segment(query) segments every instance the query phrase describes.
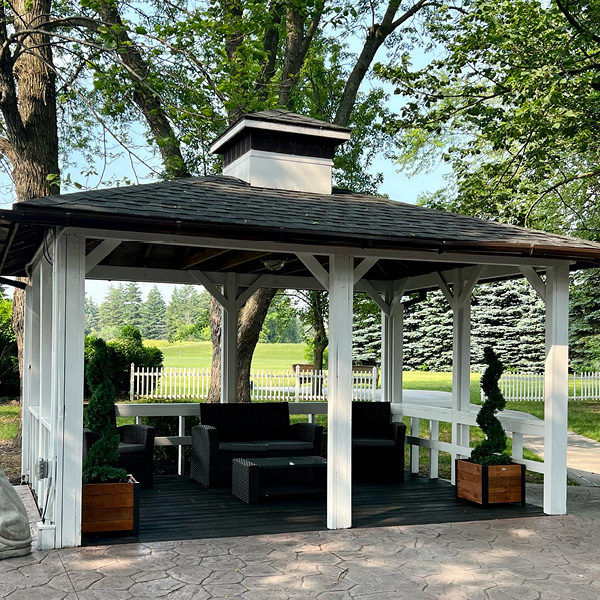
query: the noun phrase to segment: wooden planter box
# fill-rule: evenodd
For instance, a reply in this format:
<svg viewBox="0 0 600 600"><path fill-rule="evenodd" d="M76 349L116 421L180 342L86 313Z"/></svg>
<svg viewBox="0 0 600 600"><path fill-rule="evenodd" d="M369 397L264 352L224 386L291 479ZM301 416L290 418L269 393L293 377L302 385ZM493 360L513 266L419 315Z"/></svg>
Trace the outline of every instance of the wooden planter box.
<svg viewBox="0 0 600 600"><path fill-rule="evenodd" d="M491 504L501 503L518 502L525 506L525 466L518 464L491 466L477 464L461 459L456 459L456 497L471 501L487 507Z"/></svg>
<svg viewBox="0 0 600 600"><path fill-rule="evenodd" d="M82 484L82 533L130 532L136 537L139 532L139 483L130 475L130 481L126 483L110 483Z"/></svg>

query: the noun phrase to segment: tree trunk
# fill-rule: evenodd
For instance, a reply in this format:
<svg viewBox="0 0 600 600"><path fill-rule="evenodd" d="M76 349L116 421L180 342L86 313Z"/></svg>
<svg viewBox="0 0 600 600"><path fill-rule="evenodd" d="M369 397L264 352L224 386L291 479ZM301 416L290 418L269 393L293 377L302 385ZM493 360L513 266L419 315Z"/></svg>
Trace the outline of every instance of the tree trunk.
<svg viewBox="0 0 600 600"><path fill-rule="evenodd" d="M211 296L210 309L210 325L211 339L213 351L211 367L211 375L209 391L207 398L207 402L215 403L219 403L221 398L221 315L222 309L219 303Z"/></svg>
<svg viewBox="0 0 600 600"><path fill-rule="evenodd" d="M5 129L10 149L6 153L10 161L17 200L22 201L59 192L58 143L55 74L53 67L52 51L47 35L33 34L23 40L24 49L13 64L11 54L7 53L0 66L2 73L2 97L0 104L5 123ZM18 32L48 20L51 8L51 0L16 0L13 4L14 12L18 15L14 20L14 28ZM23 368L23 346L24 290L15 289L13 300L12 322L18 348L19 366L22 382ZM15 445L21 445L21 426L14 440Z"/></svg>
<svg viewBox="0 0 600 600"><path fill-rule="evenodd" d="M251 402L250 376L252 357L259 338L263 323L271 302L277 291L276 289L259 289L248 301L240 311L238 315L237 368L236 398L238 402ZM221 322L222 307L212 298L210 308L210 326L213 351L210 386L207 401L216 403L220 402L221 392Z"/></svg>
<svg viewBox="0 0 600 600"><path fill-rule="evenodd" d="M252 358L268 310L272 300L278 289L259 289L249 300L238 315L238 342L237 347L238 357L237 380L237 402L251 402L250 375Z"/></svg>

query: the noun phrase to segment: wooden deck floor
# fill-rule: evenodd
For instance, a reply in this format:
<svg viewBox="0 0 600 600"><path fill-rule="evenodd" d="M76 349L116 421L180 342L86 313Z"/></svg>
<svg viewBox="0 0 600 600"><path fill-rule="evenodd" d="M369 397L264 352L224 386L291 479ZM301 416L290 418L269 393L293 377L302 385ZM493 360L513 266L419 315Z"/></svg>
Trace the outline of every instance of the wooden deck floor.
<svg viewBox="0 0 600 600"><path fill-rule="evenodd" d="M324 496L309 496L294 498L275 499L256 505L247 505L235 497L226 489L207 489L186 477L165 475L156 477L154 489L142 490L140 504L140 537L84 537L84 545L180 540L322 530L326 528L326 505ZM543 515L541 508L531 505L499 505L485 509L465 501L455 499L454 489L448 482L407 475L407 480L400 484L355 484L353 494L353 527L395 526L492 519L518 518Z"/></svg>

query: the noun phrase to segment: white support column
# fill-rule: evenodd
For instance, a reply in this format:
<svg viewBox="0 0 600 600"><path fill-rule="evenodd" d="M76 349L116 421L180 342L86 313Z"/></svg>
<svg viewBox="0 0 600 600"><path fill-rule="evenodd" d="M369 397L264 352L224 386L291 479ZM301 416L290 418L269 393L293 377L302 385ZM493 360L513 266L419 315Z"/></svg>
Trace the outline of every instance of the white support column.
<svg viewBox="0 0 600 600"><path fill-rule="evenodd" d="M29 410L32 405L32 397L34 393L33 353L35 345L39 350L39 342L36 337L39 333L39 322L36 314L39 309L39 277L32 276L25 292L23 351L23 388L21 412L22 424L22 443L21 466L21 474L29 482L33 451L33 442L31 428L31 415Z"/></svg>
<svg viewBox="0 0 600 600"><path fill-rule="evenodd" d="M470 347L471 325L471 294L479 276L480 270L468 281L464 281L464 273L458 269L454 273L454 283L452 292L453 328L453 355L452 378L452 409L458 411L468 411L470 406ZM454 444L468 447L470 442L470 426L452 422L452 440ZM453 485L455 482L455 465L454 458L463 456L456 453L452 458L451 465L452 471L451 476Z"/></svg>
<svg viewBox="0 0 600 600"><path fill-rule="evenodd" d="M393 351L392 342L393 338L392 333L392 322L391 315L383 310L381 312L381 382L382 400L386 402L391 402L393 397L392 394L392 375L393 367L392 363ZM392 300L392 292L386 292L384 296L385 303L389 306Z"/></svg>
<svg viewBox="0 0 600 600"><path fill-rule="evenodd" d="M568 266L563 267L552 267L547 270L546 287L546 338L545 387L545 413L544 417L545 431L544 460L546 467L544 482L544 513L554 515L567 513L567 434L568 412L568 325L569 287Z"/></svg>
<svg viewBox="0 0 600 600"><path fill-rule="evenodd" d="M403 399L403 343L404 321L404 306L401 302L402 293L395 290L393 299L390 306L390 315L391 325L390 329L391 337L391 350L392 354L391 361L391 402L398 403L402 403Z"/></svg>
<svg viewBox="0 0 600 600"><path fill-rule="evenodd" d="M237 347L238 313L236 306L237 285L234 273L228 273L226 283L223 291L227 301L222 304L221 349L221 403L235 403L237 400Z"/></svg>
<svg viewBox="0 0 600 600"><path fill-rule="evenodd" d="M85 277L85 238L66 235L56 240L53 265L53 333L52 337L53 359L52 382L52 431L54 439L55 465L53 470L55 495L53 518L56 525L55 545L59 548L79 545L81 541L81 507L82 435L84 375L84 301Z"/></svg>
<svg viewBox="0 0 600 600"><path fill-rule="evenodd" d="M352 405L352 324L353 302L353 257L346 255L332 255L330 259L329 284L329 378L328 422L327 501L327 525L329 529L349 528L352 524L352 479L351 475L352 441L351 423Z"/></svg>

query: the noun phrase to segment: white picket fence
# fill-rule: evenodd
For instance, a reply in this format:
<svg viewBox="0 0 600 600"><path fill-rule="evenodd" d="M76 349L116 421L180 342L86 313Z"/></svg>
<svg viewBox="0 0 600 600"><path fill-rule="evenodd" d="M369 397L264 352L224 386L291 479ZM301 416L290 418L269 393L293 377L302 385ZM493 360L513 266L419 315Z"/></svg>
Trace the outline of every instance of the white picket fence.
<svg viewBox="0 0 600 600"><path fill-rule="evenodd" d="M202 400L207 397L210 384L210 368L179 368L175 367L153 368L137 367L132 363L130 374L130 400L147 399L189 399ZM327 399L328 377L327 371L302 370L298 365L295 370L287 370L280 372L273 370L252 370L250 378L251 382L251 399L261 401L322 401ZM375 367L368 371L358 371L353 373L353 400L376 400L378 371Z"/></svg>
<svg viewBox="0 0 600 600"><path fill-rule="evenodd" d="M498 383L506 401L544 401L544 375L537 373L504 373ZM583 372L569 374L569 400L600 400L600 372Z"/></svg>

